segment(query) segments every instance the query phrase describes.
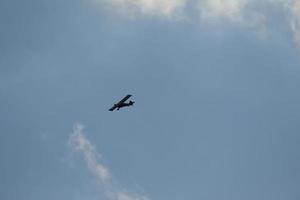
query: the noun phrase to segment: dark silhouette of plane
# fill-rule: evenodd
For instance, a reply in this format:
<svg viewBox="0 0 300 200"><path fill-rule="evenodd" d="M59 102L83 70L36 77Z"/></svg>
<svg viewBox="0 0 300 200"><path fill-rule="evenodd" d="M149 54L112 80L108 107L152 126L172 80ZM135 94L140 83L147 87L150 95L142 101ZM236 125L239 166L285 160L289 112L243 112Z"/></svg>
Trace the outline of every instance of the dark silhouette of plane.
<svg viewBox="0 0 300 200"><path fill-rule="evenodd" d="M111 111L112 111L116 109L117 107L117 111L118 110L123 107L131 106L136 102L130 101L128 102L130 103L125 103L125 101L129 99L132 95L128 95L126 96L122 99L122 100L115 104L113 104L115 105L108 110Z"/></svg>

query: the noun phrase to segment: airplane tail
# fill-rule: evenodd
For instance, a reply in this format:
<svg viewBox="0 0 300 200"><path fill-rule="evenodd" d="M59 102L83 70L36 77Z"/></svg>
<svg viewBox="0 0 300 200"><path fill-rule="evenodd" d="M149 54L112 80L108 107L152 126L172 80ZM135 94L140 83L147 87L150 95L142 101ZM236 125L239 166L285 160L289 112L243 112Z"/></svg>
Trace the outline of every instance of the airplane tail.
<svg viewBox="0 0 300 200"><path fill-rule="evenodd" d="M135 102L133 101L129 101L129 105L133 105Z"/></svg>

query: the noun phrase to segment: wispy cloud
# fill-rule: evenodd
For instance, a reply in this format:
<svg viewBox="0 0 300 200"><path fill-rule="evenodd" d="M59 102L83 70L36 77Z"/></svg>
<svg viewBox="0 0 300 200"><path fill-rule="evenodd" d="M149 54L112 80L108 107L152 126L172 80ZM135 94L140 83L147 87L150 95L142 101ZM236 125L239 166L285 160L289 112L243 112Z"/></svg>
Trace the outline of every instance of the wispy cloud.
<svg viewBox="0 0 300 200"><path fill-rule="evenodd" d="M300 46L300 0L268 0L269 3L278 7L282 9L282 10L285 15L287 23L292 35L293 35L294 42Z"/></svg>
<svg viewBox="0 0 300 200"><path fill-rule="evenodd" d="M198 1L200 13L202 18L205 19L211 19L220 20L225 18L226 19L237 22L242 20L242 16L245 8L247 4L247 0L201 0L203 1Z"/></svg>
<svg viewBox="0 0 300 200"><path fill-rule="evenodd" d="M269 30L268 21L271 21L273 16L268 15L268 9L273 9L275 4L277 9L278 8L282 10L286 18L286 24L280 25L288 27L292 34L295 42L300 45L300 0L219 0L89 0L110 8L115 11L120 12L131 18L139 19L143 16L154 16L156 17L170 20L189 19L189 21L195 21L200 18L195 18L194 15L189 15L191 11L198 13L202 22L209 23L226 25L228 23L248 28L250 27L263 34ZM264 7L262 10L262 4Z"/></svg>
<svg viewBox="0 0 300 200"><path fill-rule="evenodd" d="M266 24L267 18L265 14L260 12L255 9L257 1L253 0L252 1L248 0L197 0L197 6L199 13L201 21L207 24L211 24L215 26L213 27L218 27L218 25L224 25L220 27L228 25L232 25L237 26L244 28L248 28L252 29L261 36L265 38L268 29Z"/></svg>
<svg viewBox="0 0 300 200"><path fill-rule="evenodd" d="M108 200L151 200L147 196L133 193L129 192L124 188L120 188L116 185L112 179L109 168L105 166L101 158L101 154L98 153L96 149L86 137L83 131L83 125L76 123L73 128L73 131L69 139L69 144L71 148L77 152L82 153L85 162L89 170L99 182L99 183L103 190Z"/></svg>
<svg viewBox="0 0 300 200"><path fill-rule="evenodd" d="M115 9L120 12L124 13L132 17L136 15L142 15L155 16L167 18L172 19L176 19L180 17L181 16L186 4L187 0L93 0L97 3L101 3L100 4L109 6Z"/></svg>
<svg viewBox="0 0 300 200"><path fill-rule="evenodd" d="M300 46L300 0L295 0L289 5L290 15L290 27L292 31L294 38L295 42Z"/></svg>

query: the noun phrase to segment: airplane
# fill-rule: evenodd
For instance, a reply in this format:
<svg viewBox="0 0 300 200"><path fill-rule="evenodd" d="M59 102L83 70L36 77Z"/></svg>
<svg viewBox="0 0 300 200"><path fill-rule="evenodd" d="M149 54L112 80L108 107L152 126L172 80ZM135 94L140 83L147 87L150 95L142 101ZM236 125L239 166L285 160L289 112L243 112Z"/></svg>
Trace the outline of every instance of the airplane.
<svg viewBox="0 0 300 200"><path fill-rule="evenodd" d="M128 95L126 96L122 99L122 100L117 103L113 105L114 106L110 108L109 111L112 111L117 108L117 110L118 110L123 107L130 106L131 106L136 102L130 101L128 102L130 103L125 103L125 101L129 99L132 95Z"/></svg>

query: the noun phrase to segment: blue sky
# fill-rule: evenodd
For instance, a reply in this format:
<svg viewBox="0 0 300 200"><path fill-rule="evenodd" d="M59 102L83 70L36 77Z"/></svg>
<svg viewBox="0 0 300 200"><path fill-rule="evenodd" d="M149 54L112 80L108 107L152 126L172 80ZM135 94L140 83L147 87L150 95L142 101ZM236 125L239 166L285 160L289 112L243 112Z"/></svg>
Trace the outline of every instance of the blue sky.
<svg viewBox="0 0 300 200"><path fill-rule="evenodd" d="M298 200L300 180L299 126L300 112L300 0L226 0L110 0L26 0L0 0L0 7L0 107L0 199L19 200L100 200L180 200L184 199L223 200ZM127 94L132 94L135 106L115 112L108 111L111 105Z"/></svg>

